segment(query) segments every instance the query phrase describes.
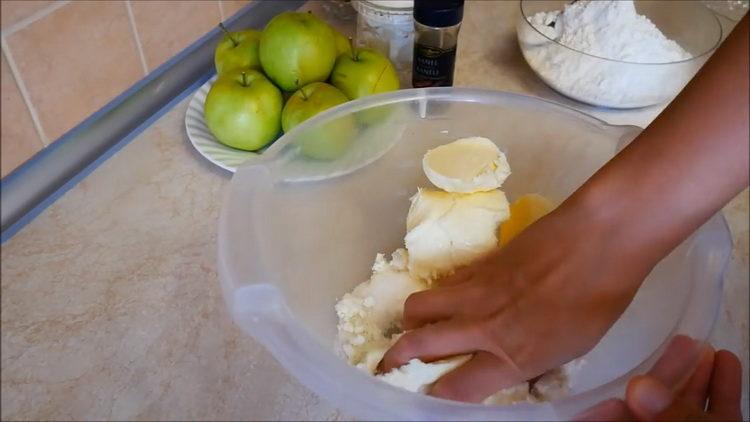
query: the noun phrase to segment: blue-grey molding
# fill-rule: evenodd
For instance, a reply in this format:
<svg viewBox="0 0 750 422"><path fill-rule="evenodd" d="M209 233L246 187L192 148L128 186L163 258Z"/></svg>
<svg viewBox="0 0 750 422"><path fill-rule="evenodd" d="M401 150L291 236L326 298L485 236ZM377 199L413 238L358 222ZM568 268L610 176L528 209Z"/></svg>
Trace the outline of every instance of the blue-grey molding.
<svg viewBox="0 0 750 422"><path fill-rule="evenodd" d="M181 99L210 77L213 73L213 56L214 48L223 33L216 28L155 70L150 74L40 152L0 181L0 196L1 234L3 243L50 204L133 138ZM261 28L274 16L284 11L298 9L305 0L256 0L245 7L224 24L230 31L245 28Z"/></svg>

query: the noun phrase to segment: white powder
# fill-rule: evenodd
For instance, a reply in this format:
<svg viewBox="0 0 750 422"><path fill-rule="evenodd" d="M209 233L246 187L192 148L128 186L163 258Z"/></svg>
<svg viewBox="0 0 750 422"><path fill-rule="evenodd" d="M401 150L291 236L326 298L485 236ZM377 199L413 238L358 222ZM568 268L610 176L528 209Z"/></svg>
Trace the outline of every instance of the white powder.
<svg viewBox="0 0 750 422"><path fill-rule="evenodd" d="M570 48L565 48L551 42L523 23L518 28L519 40L525 57L529 64L550 86L566 95L588 103L612 107L638 107L662 102L678 92L693 75L697 68L695 63L667 64L692 58L690 54L674 41L669 39L646 17L638 14L632 1L584 1L566 5L563 11L540 12L528 19L531 25L546 36ZM623 63L612 60L629 62Z"/></svg>
<svg viewBox="0 0 750 422"><path fill-rule="evenodd" d="M660 31L647 17L637 14L634 3L629 1L581 1L565 6L564 11L542 12L533 16L530 21L537 28L544 27L547 35L561 43L574 49L605 58L640 63L665 63L687 59L692 57L674 41L667 38ZM555 22L552 27L548 26L549 21Z"/></svg>

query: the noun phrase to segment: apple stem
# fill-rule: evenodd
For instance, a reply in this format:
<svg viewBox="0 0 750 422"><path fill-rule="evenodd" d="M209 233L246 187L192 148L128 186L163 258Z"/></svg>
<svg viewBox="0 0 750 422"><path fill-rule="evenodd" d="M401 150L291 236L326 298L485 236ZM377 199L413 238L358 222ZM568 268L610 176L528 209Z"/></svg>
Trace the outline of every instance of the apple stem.
<svg viewBox="0 0 750 422"><path fill-rule="evenodd" d="M242 85L245 87L247 87L246 73L243 71L241 75L242 75Z"/></svg>
<svg viewBox="0 0 750 422"><path fill-rule="evenodd" d="M226 28L223 24L224 23L219 23L219 25L218 25L220 28L232 42L234 47L235 47L239 44L238 41L233 38L231 34Z"/></svg>
<svg viewBox="0 0 750 422"><path fill-rule="evenodd" d="M308 97L304 90L304 88L300 88L300 92L302 97L303 97L304 100L308 100Z"/></svg>

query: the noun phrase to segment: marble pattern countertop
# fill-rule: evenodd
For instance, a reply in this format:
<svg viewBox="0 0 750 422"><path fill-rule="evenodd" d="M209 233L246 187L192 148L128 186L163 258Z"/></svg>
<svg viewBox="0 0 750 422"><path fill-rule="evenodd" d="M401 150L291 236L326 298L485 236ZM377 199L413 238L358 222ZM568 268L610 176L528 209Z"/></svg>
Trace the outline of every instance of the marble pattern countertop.
<svg viewBox="0 0 750 422"><path fill-rule="evenodd" d="M2 246L2 361L2 419L282 419L340 419L346 416L293 380L260 345L232 325L222 299L215 266L217 217L230 175L199 156L188 143L183 122L188 99L185 99ZM528 69L516 45L514 23L519 11L516 2L468 2L460 41L455 85L521 92L570 105L615 123L648 124L661 108L632 111L601 111L577 104L551 91ZM748 363L748 194L746 190L723 209L733 234L734 250L726 276L724 302L711 341L738 354ZM744 367L744 386L747 399L747 371Z"/></svg>

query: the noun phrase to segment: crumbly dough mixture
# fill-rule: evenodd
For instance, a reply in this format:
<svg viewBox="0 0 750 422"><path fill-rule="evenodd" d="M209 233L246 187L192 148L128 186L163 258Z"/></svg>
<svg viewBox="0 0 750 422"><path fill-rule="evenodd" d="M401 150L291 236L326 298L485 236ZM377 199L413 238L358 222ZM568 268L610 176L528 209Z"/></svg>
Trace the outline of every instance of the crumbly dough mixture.
<svg viewBox="0 0 750 422"><path fill-rule="evenodd" d="M341 298L335 306L338 319L338 338L341 351L349 363L372 375L384 354L403 332L401 325L405 300L411 294L430 287L434 279L451 273L454 269L484 256L499 247L498 233L501 223L509 219L511 208L504 193L498 189L510 172L505 156L492 142L484 138L465 138L427 152L422 165L430 180L440 188L448 187L453 192L420 188L412 198L406 226L405 247L395 250L388 260L384 254L378 254L372 268L372 276ZM471 355L463 355L428 363L415 359L400 367L377 377L385 382L412 392L426 393L431 385L442 376L466 362ZM563 366L544 375L532 385L526 382L500 391L485 400L485 404L505 404L550 400L567 394L569 366Z"/></svg>

